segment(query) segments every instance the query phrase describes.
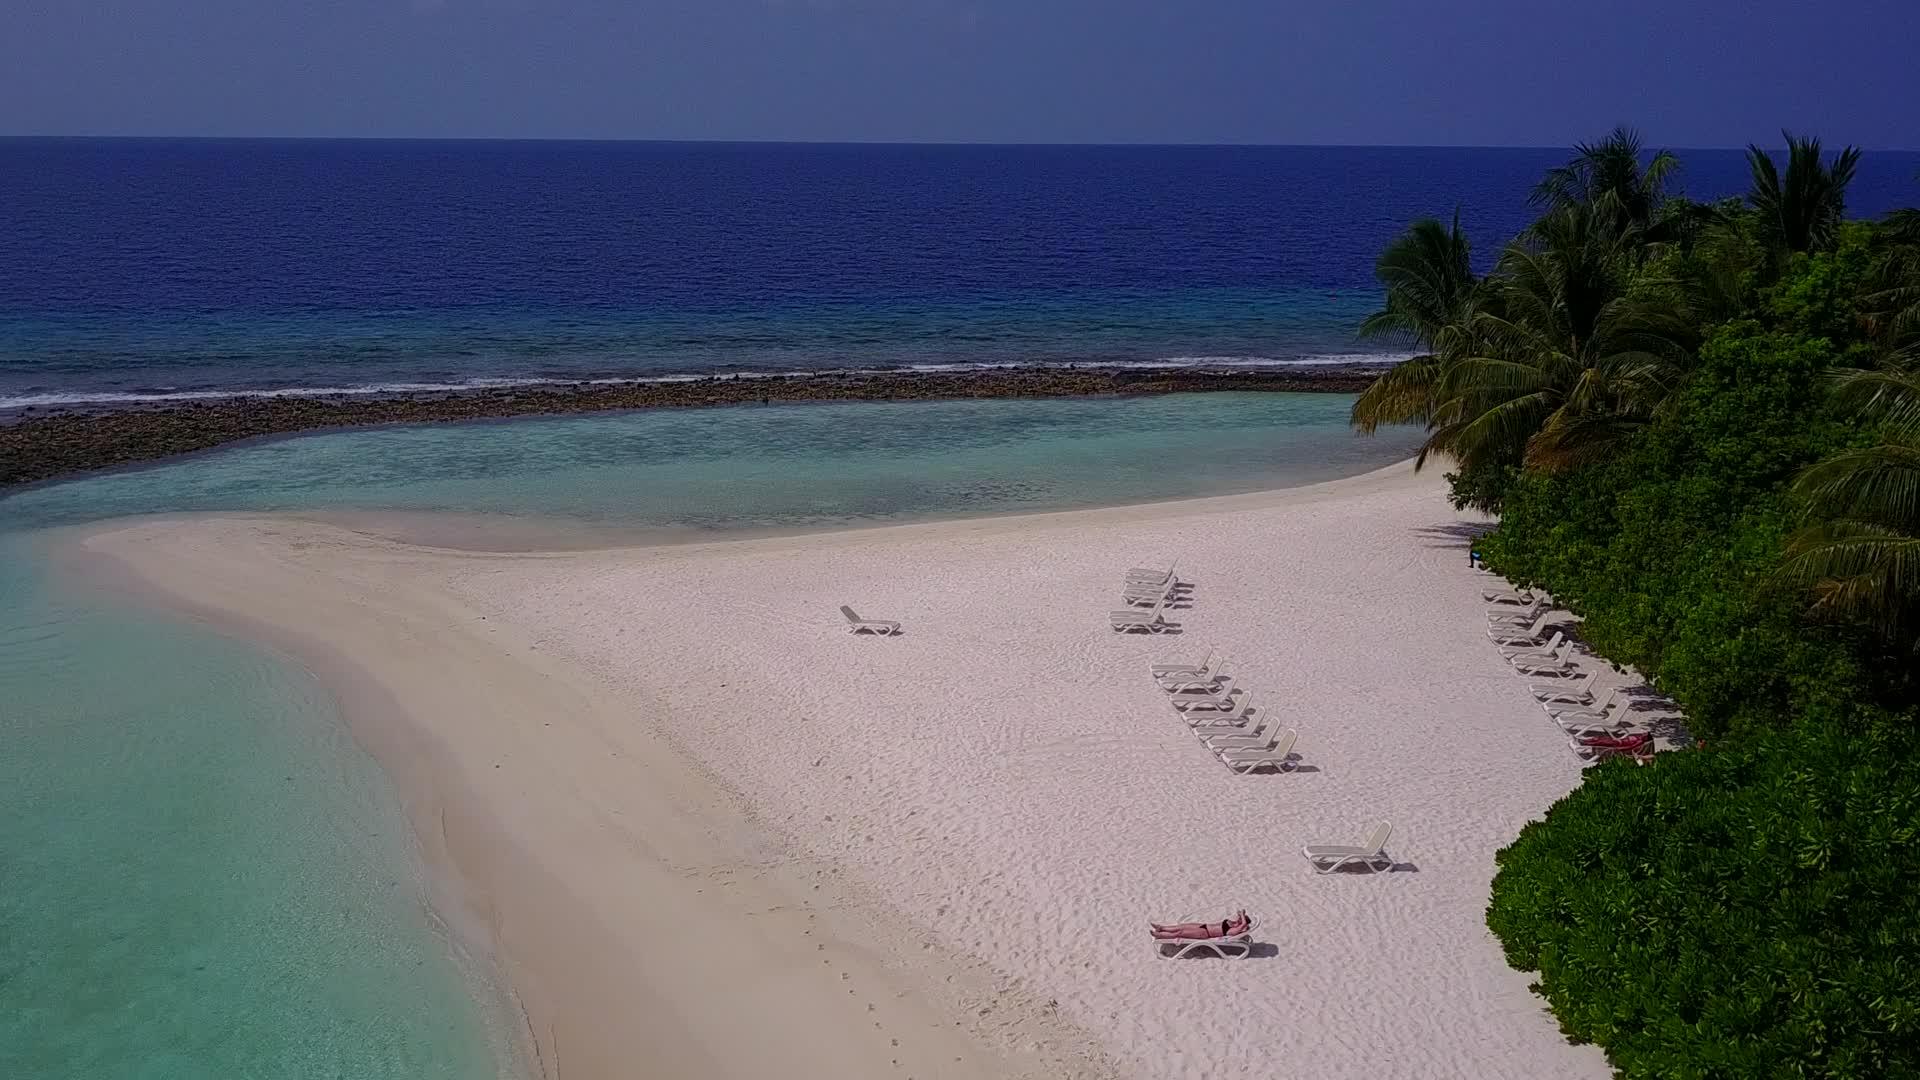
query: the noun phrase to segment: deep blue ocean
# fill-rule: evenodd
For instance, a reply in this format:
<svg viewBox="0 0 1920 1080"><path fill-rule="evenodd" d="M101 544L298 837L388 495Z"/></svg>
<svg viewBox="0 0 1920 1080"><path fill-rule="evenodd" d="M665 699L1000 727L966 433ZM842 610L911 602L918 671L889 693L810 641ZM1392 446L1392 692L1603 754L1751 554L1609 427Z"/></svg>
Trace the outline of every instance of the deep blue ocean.
<svg viewBox="0 0 1920 1080"><path fill-rule="evenodd" d="M1370 271L1377 252L1414 217L1462 212L1483 264L1528 220L1527 190L1567 152L1557 149L947 146L618 143L67 139L0 139L0 408L128 395L646 377L680 374L1025 363L1308 364L1391 348L1355 342L1351 329L1378 299ZM1851 191L1851 212L1870 216L1920 201L1920 153L1869 153ZM1748 175L1739 151L1683 151L1683 188L1698 198L1742 192Z"/></svg>

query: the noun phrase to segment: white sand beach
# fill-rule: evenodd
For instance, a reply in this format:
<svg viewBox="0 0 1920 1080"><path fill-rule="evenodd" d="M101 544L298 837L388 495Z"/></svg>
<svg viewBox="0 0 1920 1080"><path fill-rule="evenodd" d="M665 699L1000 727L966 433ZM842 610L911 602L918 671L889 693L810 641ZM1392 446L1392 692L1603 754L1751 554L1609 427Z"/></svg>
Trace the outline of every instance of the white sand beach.
<svg viewBox="0 0 1920 1080"><path fill-rule="evenodd" d="M1610 1075L1597 1048L1569 1045L1483 925L1494 852L1580 781L1579 762L1484 636L1483 603L1440 477L1403 466L1328 485L1183 503L711 543L521 554L423 548L332 523L256 514L111 523L78 541L89 559L237 633L266 640L308 666L336 692L356 734L393 776L414 822L435 905L467 948L490 953L524 1011L528 1066L544 1078L688 1077L1601 1078ZM1298 729L1299 772L1235 776L1207 753L1146 674L1150 662L1198 661L1217 646L1270 725ZM1117 635L1106 624L1127 567L1172 561L1196 587L1179 635ZM1217 919L1242 906L1261 918L1260 948L1249 960L1165 960L1149 947L1147 920ZM1393 821L1391 872L1315 875L1299 853L1303 843L1358 843L1380 819ZM838 605L905 624L898 638L850 637Z"/></svg>

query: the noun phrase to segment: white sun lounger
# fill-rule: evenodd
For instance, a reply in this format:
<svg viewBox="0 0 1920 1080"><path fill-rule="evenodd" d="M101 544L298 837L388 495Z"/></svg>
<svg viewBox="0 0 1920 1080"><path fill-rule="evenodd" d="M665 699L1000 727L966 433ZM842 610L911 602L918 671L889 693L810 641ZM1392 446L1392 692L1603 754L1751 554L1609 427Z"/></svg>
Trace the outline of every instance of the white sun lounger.
<svg viewBox="0 0 1920 1080"><path fill-rule="evenodd" d="M1128 570L1125 578L1129 583L1162 584L1170 584L1179 581L1175 576L1176 562L1164 570L1156 568L1136 567Z"/></svg>
<svg viewBox="0 0 1920 1080"><path fill-rule="evenodd" d="M1160 688L1170 693L1201 691L1217 694L1225 691L1232 678L1224 673L1224 665L1209 674L1199 675L1163 676L1155 680Z"/></svg>
<svg viewBox="0 0 1920 1080"><path fill-rule="evenodd" d="M1533 603L1539 598L1547 598L1545 593L1537 593L1532 591L1510 590L1483 590L1483 598L1486 602L1513 605L1521 605Z"/></svg>
<svg viewBox="0 0 1920 1080"><path fill-rule="evenodd" d="M1252 944L1251 937L1259 924L1258 918L1250 916L1247 930L1241 934L1215 938L1195 939L1152 938L1155 952L1164 957L1173 958L1183 958L1197 952L1210 952L1223 959L1236 955L1241 958L1250 955ZM1167 947L1175 947L1170 953Z"/></svg>
<svg viewBox="0 0 1920 1080"><path fill-rule="evenodd" d="M1643 733L1651 734L1651 730L1643 725L1622 719L1612 724L1590 724L1579 722L1558 725L1575 742L1584 738L1599 736L1618 737Z"/></svg>
<svg viewBox="0 0 1920 1080"><path fill-rule="evenodd" d="M1169 700L1175 709L1184 712L1197 709L1225 711L1230 705L1232 690L1223 684L1210 684L1169 692Z"/></svg>
<svg viewBox="0 0 1920 1080"><path fill-rule="evenodd" d="M1180 598L1179 590L1156 587L1130 587L1123 592L1122 601L1124 605L1138 607L1155 606L1164 602L1171 602Z"/></svg>
<svg viewBox="0 0 1920 1080"><path fill-rule="evenodd" d="M1154 678L1159 679L1166 676L1185 675L1194 675L1205 676L1215 670L1213 665L1218 653L1217 648L1211 648L1201 664L1197 665L1175 664L1150 664L1150 672Z"/></svg>
<svg viewBox="0 0 1920 1080"><path fill-rule="evenodd" d="M1498 650L1502 656L1510 660L1521 657L1542 657L1550 655L1566 640L1562 631L1556 631L1543 645L1525 646L1499 646Z"/></svg>
<svg viewBox="0 0 1920 1080"><path fill-rule="evenodd" d="M1297 731L1288 728L1266 746L1246 748L1230 747L1215 748L1217 756L1233 771L1244 774L1269 766L1283 772L1290 772L1298 766L1291 760L1291 751L1297 739Z"/></svg>
<svg viewBox="0 0 1920 1080"><path fill-rule="evenodd" d="M1154 668L1154 680L1162 689L1171 693L1183 690L1211 688L1218 689L1230 677L1226 674L1228 663L1224 658L1216 659L1215 654L1210 654L1206 665L1201 668L1185 668L1170 672L1160 672L1158 664Z"/></svg>
<svg viewBox="0 0 1920 1080"><path fill-rule="evenodd" d="M1564 726L1569 722L1597 722L1612 719L1618 715L1608 713L1616 700L1621 687L1615 686L1609 688L1603 696L1590 704L1570 705L1542 702L1543 708L1552 719Z"/></svg>
<svg viewBox="0 0 1920 1080"><path fill-rule="evenodd" d="M1391 823L1382 821L1364 846L1354 847L1345 846L1309 845L1302 848L1303 854L1320 874L1330 873L1350 863L1365 865L1374 871L1380 863L1391 869L1392 861L1383 848L1391 833Z"/></svg>
<svg viewBox="0 0 1920 1080"><path fill-rule="evenodd" d="M1524 625L1552 609L1551 603L1541 598L1537 598L1530 604L1525 606L1490 609L1486 614L1490 625Z"/></svg>
<svg viewBox="0 0 1920 1080"><path fill-rule="evenodd" d="M1572 643L1566 642L1557 651L1546 655L1516 655L1507 658L1518 673L1529 675L1570 675L1574 670L1572 657L1573 653Z"/></svg>
<svg viewBox="0 0 1920 1080"><path fill-rule="evenodd" d="M1110 612L1110 622L1113 629L1119 632L1145 631L1151 633L1162 633L1178 627L1177 623L1169 622L1163 618L1164 601L1149 611L1132 610Z"/></svg>
<svg viewBox="0 0 1920 1080"><path fill-rule="evenodd" d="M901 632L900 622L888 620L866 619L859 616L848 606L843 605L839 608L849 625L849 632L854 634L865 633L872 633L888 636Z"/></svg>
<svg viewBox="0 0 1920 1080"><path fill-rule="evenodd" d="M1195 734L1203 745L1216 752L1229 748L1240 749L1257 749L1272 742L1273 733L1262 721L1248 726L1199 725L1194 727Z"/></svg>
<svg viewBox="0 0 1920 1080"><path fill-rule="evenodd" d="M1507 646L1536 646L1542 643L1546 625L1553 616L1551 612L1540 616L1534 623L1521 627L1507 627L1489 626L1488 637L1498 645Z"/></svg>
<svg viewBox="0 0 1920 1080"><path fill-rule="evenodd" d="M1188 725L1198 731L1202 729L1227 729L1244 731L1251 709L1251 696L1244 691L1237 689L1229 692L1225 702L1232 707L1217 706L1213 709L1193 708L1179 711Z"/></svg>
<svg viewBox="0 0 1920 1080"><path fill-rule="evenodd" d="M1563 680L1556 683L1529 683L1529 689L1538 700L1544 703L1549 702L1589 705L1593 702L1592 691L1595 685L1596 673L1590 672L1583 679Z"/></svg>

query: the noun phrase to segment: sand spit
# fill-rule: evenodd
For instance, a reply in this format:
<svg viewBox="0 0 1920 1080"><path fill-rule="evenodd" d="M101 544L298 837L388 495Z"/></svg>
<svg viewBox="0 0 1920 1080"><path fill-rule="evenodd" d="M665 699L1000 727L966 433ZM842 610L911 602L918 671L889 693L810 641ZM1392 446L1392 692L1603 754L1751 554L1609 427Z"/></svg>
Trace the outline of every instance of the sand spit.
<svg viewBox="0 0 1920 1080"><path fill-rule="evenodd" d="M528 1013L529 1057L545 1076L1015 1076L1483 1078L1607 1077L1599 1051L1567 1045L1482 923L1494 851L1579 780L1579 764L1483 635L1482 605L1438 477L1398 468L1328 485L1175 504L665 547L513 555L416 548L324 523L245 515L124 523L90 533L82 546L227 627L274 642L325 677L405 797L447 916L465 940L486 943ZM1285 775L1233 776L1198 744L1145 674L1148 663L1198 658L1217 645L1271 722L1298 729L1303 770ZM1174 558L1197 589L1178 636L1117 635L1104 624L1126 566ZM1246 961L1156 959L1143 930L1148 918L1220 917L1231 904L1261 915L1263 948ZM1302 843L1355 843L1381 817L1395 821L1393 872L1315 876L1298 853ZM839 603L907 625L901 638L852 638L837 620Z"/></svg>

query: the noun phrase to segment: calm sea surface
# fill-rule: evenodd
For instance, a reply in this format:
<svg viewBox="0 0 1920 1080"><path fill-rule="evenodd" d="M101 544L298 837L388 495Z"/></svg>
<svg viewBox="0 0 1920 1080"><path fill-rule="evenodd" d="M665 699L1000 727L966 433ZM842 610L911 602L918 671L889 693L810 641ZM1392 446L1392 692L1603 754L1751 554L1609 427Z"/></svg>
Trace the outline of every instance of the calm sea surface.
<svg viewBox="0 0 1920 1080"><path fill-rule="evenodd" d="M1563 150L1203 147L1047 147L349 141L0 139L0 408L128 395L646 377L670 374L1028 363L1313 363L1379 348L1355 343L1351 329L1376 300L1370 269L1381 247L1413 218L1461 211L1484 263L1528 220L1525 194ZM1920 153L1869 153L1851 191L1851 210L1868 216L1920 200ZM1744 191L1746 167L1737 151L1684 151L1683 187L1700 198Z"/></svg>

